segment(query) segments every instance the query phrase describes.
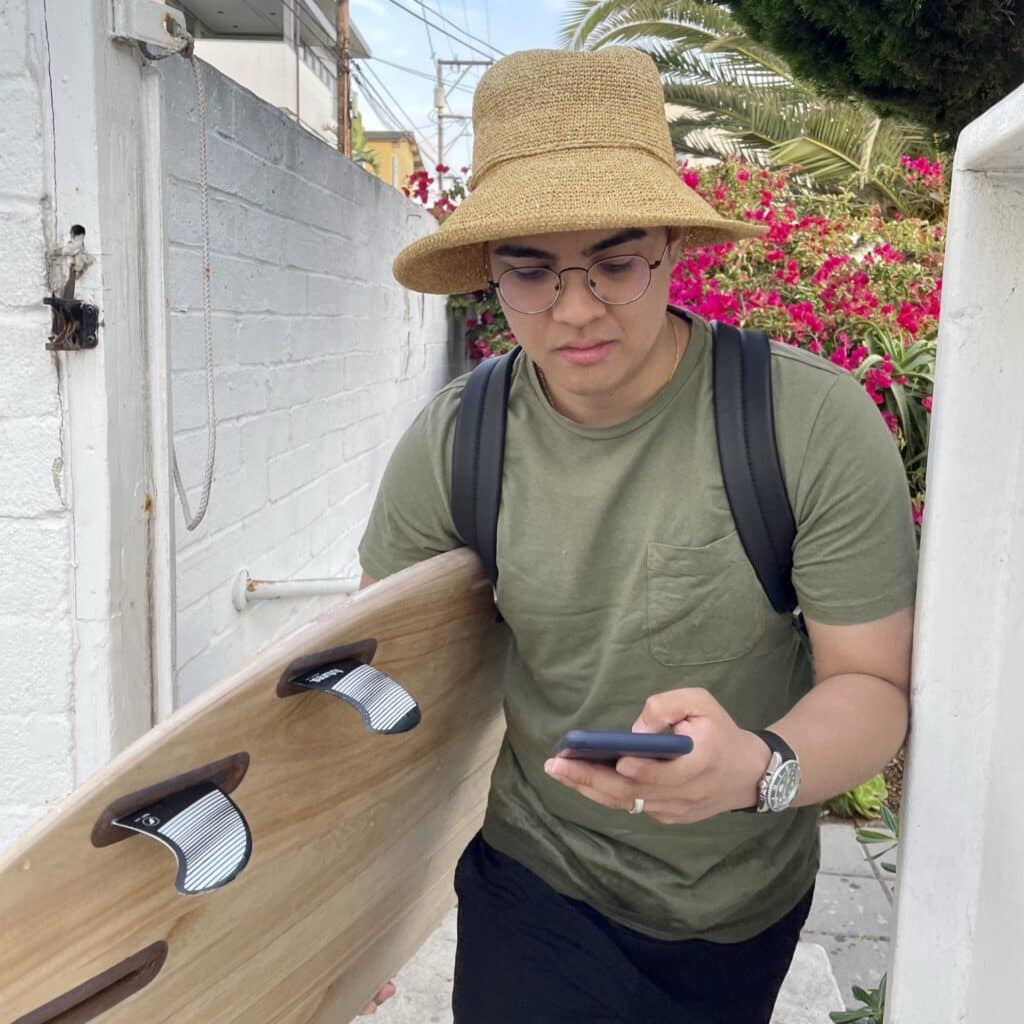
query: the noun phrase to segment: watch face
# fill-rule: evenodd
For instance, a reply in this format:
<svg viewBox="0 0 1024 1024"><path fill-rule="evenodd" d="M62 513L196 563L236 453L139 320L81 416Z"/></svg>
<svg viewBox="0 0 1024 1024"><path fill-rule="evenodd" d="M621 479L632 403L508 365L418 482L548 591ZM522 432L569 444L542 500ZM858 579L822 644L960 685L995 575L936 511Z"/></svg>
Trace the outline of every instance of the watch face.
<svg viewBox="0 0 1024 1024"><path fill-rule="evenodd" d="M767 794L768 809L774 812L785 810L796 796L800 783L800 767L798 761L787 761L780 766L772 777Z"/></svg>

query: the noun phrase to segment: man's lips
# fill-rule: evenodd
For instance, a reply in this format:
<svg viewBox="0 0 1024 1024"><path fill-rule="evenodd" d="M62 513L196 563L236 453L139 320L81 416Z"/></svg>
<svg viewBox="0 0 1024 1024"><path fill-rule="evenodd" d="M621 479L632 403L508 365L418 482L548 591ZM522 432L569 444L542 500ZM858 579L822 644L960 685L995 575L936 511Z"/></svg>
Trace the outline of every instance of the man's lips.
<svg viewBox="0 0 1024 1024"><path fill-rule="evenodd" d="M587 338L585 339L579 339L559 347L556 351L575 350L585 350L599 347L603 345L611 344L611 340L605 339Z"/></svg>
<svg viewBox="0 0 1024 1024"><path fill-rule="evenodd" d="M566 361L576 365L588 365L596 363L603 359L613 344L611 340L595 339L580 339L556 349L555 353Z"/></svg>

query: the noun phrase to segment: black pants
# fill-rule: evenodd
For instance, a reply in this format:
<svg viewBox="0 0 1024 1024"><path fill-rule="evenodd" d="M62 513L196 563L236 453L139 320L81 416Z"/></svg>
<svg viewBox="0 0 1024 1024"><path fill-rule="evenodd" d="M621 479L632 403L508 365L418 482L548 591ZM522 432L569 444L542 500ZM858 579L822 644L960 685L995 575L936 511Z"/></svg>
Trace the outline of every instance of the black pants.
<svg viewBox="0 0 1024 1024"><path fill-rule="evenodd" d="M491 847L477 834L462 855L456 869L455 884L458 900L458 941L454 977L453 1005L455 1024L753 1024L767 1024L811 905L813 888L787 916L750 940L729 945L700 940L665 941L650 937L611 921L584 903L559 894L521 864Z"/></svg>

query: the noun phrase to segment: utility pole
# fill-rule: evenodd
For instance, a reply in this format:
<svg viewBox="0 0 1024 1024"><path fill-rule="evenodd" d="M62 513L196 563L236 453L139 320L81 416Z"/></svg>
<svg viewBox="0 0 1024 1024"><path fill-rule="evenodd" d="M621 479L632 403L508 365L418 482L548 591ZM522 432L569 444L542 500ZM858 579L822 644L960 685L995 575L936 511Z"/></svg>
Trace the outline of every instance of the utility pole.
<svg viewBox="0 0 1024 1024"><path fill-rule="evenodd" d="M437 118L437 141L438 163L444 165L444 122L446 101L444 85L442 62L437 60L437 83L435 87L435 106ZM438 171L438 178L437 185L439 194L443 189L443 174Z"/></svg>
<svg viewBox="0 0 1024 1024"><path fill-rule="evenodd" d="M438 160L441 165L445 164L444 143L444 120L471 121L471 116L446 113L447 97L462 81L470 68L474 66L490 66L494 62L487 60L443 60L437 59L437 82L435 88L435 107L437 118L437 142ZM453 85L446 91L444 67L458 67L463 69ZM437 187L439 192L443 190L444 173L438 172Z"/></svg>
<svg viewBox="0 0 1024 1024"><path fill-rule="evenodd" d="M350 47L351 41L349 0L338 0L336 11L337 43L338 48L336 73L337 89L337 147L346 156L351 157L352 149L350 114L350 64L351 56Z"/></svg>
<svg viewBox="0 0 1024 1024"><path fill-rule="evenodd" d="M440 60L437 60L437 83L434 87L434 108L437 112L437 164L444 164L444 73L442 69ZM444 186L444 175L437 171L437 190L441 191Z"/></svg>

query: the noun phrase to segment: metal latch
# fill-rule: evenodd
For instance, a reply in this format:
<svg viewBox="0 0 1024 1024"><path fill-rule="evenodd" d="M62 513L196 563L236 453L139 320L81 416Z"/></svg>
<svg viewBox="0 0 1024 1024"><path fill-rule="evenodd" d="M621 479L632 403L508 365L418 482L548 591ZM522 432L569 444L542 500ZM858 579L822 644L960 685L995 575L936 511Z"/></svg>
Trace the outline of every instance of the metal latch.
<svg viewBox="0 0 1024 1024"><path fill-rule="evenodd" d="M99 320L99 307L75 299L75 282L93 260L84 250L85 228L80 225L73 225L70 240L63 248L62 255L68 262L68 277L60 296L53 294L43 299L43 303L51 307L52 315L51 333L46 348L52 351L76 351L95 348L98 344L97 335Z"/></svg>

